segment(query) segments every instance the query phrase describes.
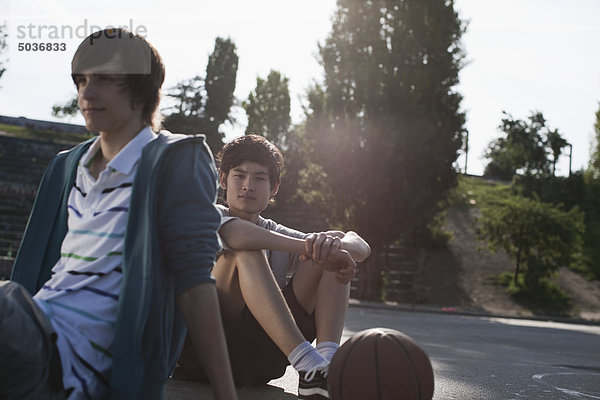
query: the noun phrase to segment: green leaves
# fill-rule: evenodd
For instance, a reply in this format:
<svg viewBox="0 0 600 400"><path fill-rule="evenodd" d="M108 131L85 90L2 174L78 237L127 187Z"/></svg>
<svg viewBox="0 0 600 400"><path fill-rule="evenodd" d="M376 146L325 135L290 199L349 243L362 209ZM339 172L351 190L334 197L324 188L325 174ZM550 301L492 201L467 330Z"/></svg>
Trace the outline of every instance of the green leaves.
<svg viewBox="0 0 600 400"><path fill-rule="evenodd" d="M594 125L595 136L592 148L590 152L590 158L588 168L588 174L590 174L592 178L597 180L600 179L600 102L599 107L596 113L596 121Z"/></svg>
<svg viewBox="0 0 600 400"><path fill-rule="evenodd" d="M247 100L242 105L248 116L248 125L246 129L246 134L251 133L263 135L281 149L284 150L288 147L286 141L286 137L289 131L291 122L290 113L290 105L289 82L288 78L283 76L277 71L271 70L266 80L258 77L255 90L250 93Z"/></svg>
<svg viewBox="0 0 600 400"><path fill-rule="evenodd" d="M554 175L556 163L563 149L569 144L556 129L552 130L547 127L545 119L541 112L532 112L526 121L515 119L508 113L504 111L505 116L498 127L505 135L491 142L485 154L486 158L491 160L485 169L485 175L502 179L509 180L516 174L539 177Z"/></svg>
<svg viewBox="0 0 600 400"><path fill-rule="evenodd" d="M481 198L480 206L482 214L479 220L479 237L486 240L492 249L503 248L515 262L515 281L522 269L526 285L533 286L539 285L542 280L548 277L562 266L568 266L581 251L583 242L584 226L584 215L576 206L565 212L560 206L542 202L536 198L529 198L516 195Z"/></svg>
<svg viewBox="0 0 600 400"><path fill-rule="evenodd" d="M305 140L307 144L305 159L321 167L321 182L303 179L300 186L307 194L326 187L331 196L325 201L318 201L333 225L359 231L375 248L399 240L410 241L426 230L439 208L439 204L456 182L456 172L453 165L462 144L465 116L460 110L461 96L454 89L462 63L463 55L460 40L464 27L451 2L439 0L432 1L408 0L400 2L339 0L330 36L320 47L319 52L325 75L323 86L315 86L309 90ZM315 173L315 167L306 167L305 177Z"/></svg>
<svg viewBox="0 0 600 400"><path fill-rule="evenodd" d="M79 110L77 95L76 94L73 98L62 105L56 104L52 106L52 115L59 118L62 118L75 115Z"/></svg>
<svg viewBox="0 0 600 400"><path fill-rule="evenodd" d="M202 133L207 136L207 142L214 153L218 152L223 145L224 134L219 131L219 127L225 122L231 120L230 110L234 102L234 97L233 93L235 89L238 64L239 59L236 52L236 47L232 40L217 37L215 41L215 46L213 52L209 57L207 65L205 78L199 75L179 82L167 92L167 96L177 99L172 114L167 115L163 124L165 128L174 132L191 134Z"/></svg>

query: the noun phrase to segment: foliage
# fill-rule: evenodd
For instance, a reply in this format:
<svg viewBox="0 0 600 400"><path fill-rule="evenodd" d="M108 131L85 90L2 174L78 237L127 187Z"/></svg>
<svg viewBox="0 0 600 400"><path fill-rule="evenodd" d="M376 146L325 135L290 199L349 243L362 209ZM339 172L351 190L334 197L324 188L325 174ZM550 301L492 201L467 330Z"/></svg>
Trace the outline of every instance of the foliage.
<svg viewBox="0 0 600 400"><path fill-rule="evenodd" d="M246 129L246 134L251 133L263 135L281 149L284 150L289 147L286 142L286 137L290 129L291 120L290 115L290 106L289 79L283 76L277 71L271 70L266 80L259 77L257 77L255 90L250 93L247 100L242 105L248 117L248 125Z"/></svg>
<svg viewBox="0 0 600 400"><path fill-rule="evenodd" d="M600 179L600 102L599 107L596 113L596 121L594 125L595 136L593 142L590 153L590 158L588 166L588 172L593 179Z"/></svg>
<svg viewBox="0 0 600 400"><path fill-rule="evenodd" d="M582 207L585 196L586 190L583 174L581 171L572 173L570 177L560 177L544 176L540 177L526 176L515 176L512 183L514 190L528 197L539 197L541 201L548 202L554 204L562 204L566 208L571 208L575 206Z"/></svg>
<svg viewBox="0 0 600 400"><path fill-rule="evenodd" d="M6 33L7 27L6 23L0 25L0 55L6 50L7 46L7 38L8 34ZM4 62L1 58L0 61L0 79L6 70L6 68Z"/></svg>
<svg viewBox="0 0 600 400"><path fill-rule="evenodd" d="M279 147L283 154L285 162L282 174L282 184L275 200L277 205L295 202L297 198L299 170L305 165L302 156L304 125L299 125L291 128L290 107L289 80L277 71L271 70L266 79L258 77L256 87L249 95L247 100L242 103L248 117L248 125L246 129L246 134L253 133L262 135Z"/></svg>
<svg viewBox="0 0 600 400"><path fill-rule="evenodd" d="M304 138L306 166L300 174L302 193L320 205L335 227L358 230L376 250L401 238L408 241L426 229L439 210L440 202L457 181L453 164L462 145L465 117L460 110L461 95L454 90L464 56L460 41L464 28L452 1L433 1L407 0L402 2L338 0L331 33L319 50L325 76L324 85L314 85L307 93L308 104Z"/></svg>
<svg viewBox="0 0 600 400"><path fill-rule="evenodd" d="M558 314L568 314L573 306L572 298L560 288L555 282L548 280L542 280L538 286L531 290L525 290L523 275L520 275L515 285L514 273L506 272L501 274L494 279L495 283L501 286L505 286L507 293L516 300L529 308L538 309L543 313Z"/></svg>
<svg viewBox="0 0 600 400"><path fill-rule="evenodd" d="M564 147L569 144L556 129L552 130L547 127L545 118L541 112L532 112L527 121L516 119L503 110L504 117L498 128L506 135L492 141L486 150L485 157L490 160L485 169L484 175L509 180L517 173L521 173L527 176L545 176L550 175L554 176L556 163ZM552 159L548 158L551 154Z"/></svg>
<svg viewBox="0 0 600 400"><path fill-rule="evenodd" d="M481 178L462 175L458 177L458 185L451 193L448 199L447 207L467 207L481 205L498 198L508 198L516 194L510 184L508 184L488 178Z"/></svg>
<svg viewBox="0 0 600 400"><path fill-rule="evenodd" d="M580 268L589 278L600 279L600 246L597 245L600 243L600 179L595 179L590 175L584 175L585 187L585 195L582 204L582 208L585 212L586 233L584 243L584 249Z"/></svg>
<svg viewBox="0 0 600 400"><path fill-rule="evenodd" d="M198 116L203 110L205 100L203 95L204 87L204 80L199 74L191 78L182 80L174 86L168 89L167 96L176 99L177 103L172 107L175 111L172 115L177 115L189 117L192 116Z"/></svg>
<svg viewBox="0 0 600 400"><path fill-rule="evenodd" d="M559 266L581 266L580 262L583 228L582 220L584 215L575 207L566 212L560 206L542 202L532 193L530 199L522 196L523 189L513 184L508 184L490 179L461 176L450 205L455 207L468 206L476 206L482 212L478 224L480 239L488 240L493 251L508 245L511 250L509 254L515 262L515 270L517 269L516 256L519 252L515 244L526 242L518 238L523 225L534 233L525 238L531 243L528 251L521 250L521 260L527 252L541 259L531 264L535 266L533 275L528 275L530 268L524 260L520 262L518 274L508 271L492 278L494 283L506 287L509 295L528 308L536 310L541 313L567 313L572 306L572 299L551 280ZM571 246L567 241L556 246L556 230L561 226L556 224L556 220L575 228L576 233L570 234L568 229L562 232L560 237L573 236L566 239L571 241ZM496 240L492 241L485 234L489 227L484 226L484 221L495 226ZM541 263L548 262L547 258L552 258L555 262L546 264L546 273L544 276L539 267ZM559 258L554 252L560 252ZM548 251L544 246L551 247ZM543 223L536 222L543 219Z"/></svg>
<svg viewBox="0 0 600 400"><path fill-rule="evenodd" d="M600 279L600 246L597 245L600 243L600 104L596 115L596 121L594 125L595 137L590 154L590 160L587 169L583 175L585 191L582 208L586 211L586 232L582 264L584 272L591 278Z"/></svg>
<svg viewBox="0 0 600 400"><path fill-rule="evenodd" d="M79 110L77 95L74 96L74 97L62 105L56 104L52 106L52 112L51 112L54 117L63 118L75 115Z"/></svg>
<svg viewBox="0 0 600 400"><path fill-rule="evenodd" d="M600 279L600 249L597 245L600 241L600 180L594 179L588 169L585 173L581 171L576 172L567 177L542 177L538 178L532 177L518 176L513 179L513 188L528 197L539 197L542 201L557 204L561 204L566 208L579 207L584 214L585 232L583 250L576 263L572 264L572 268L582 273L591 279Z"/></svg>
<svg viewBox="0 0 600 400"><path fill-rule="evenodd" d="M214 50L209 57L206 69L206 75L204 79L198 75L179 82L174 86L168 89L167 95L177 100L174 111L165 117L163 124L165 128L175 132L191 134L198 133L206 134L208 143L215 154L222 147L224 134L218 130L224 122L232 122L230 110L234 102L234 97L233 93L235 89L238 64L239 59L236 53L236 47L231 39L216 38Z"/></svg>
<svg viewBox="0 0 600 400"><path fill-rule="evenodd" d="M225 122L233 122L229 112L234 103L234 96L239 58L236 52L236 47L231 39L225 39L217 37L215 41L214 52L210 55L206 69L205 89L207 98L205 105L205 112L204 117L205 125L204 132L207 136L207 141L212 150L216 152L222 147L224 135L218 128Z"/></svg>
<svg viewBox="0 0 600 400"><path fill-rule="evenodd" d="M580 252L582 247L584 230L584 214L576 207L564 212L559 206L518 195L514 196L494 199L490 198L480 205L482 214L479 220L478 234L482 239L486 240L492 250L503 248L515 263L515 285L517 285L519 274L523 274L525 290L535 290L561 266L568 266Z"/></svg>

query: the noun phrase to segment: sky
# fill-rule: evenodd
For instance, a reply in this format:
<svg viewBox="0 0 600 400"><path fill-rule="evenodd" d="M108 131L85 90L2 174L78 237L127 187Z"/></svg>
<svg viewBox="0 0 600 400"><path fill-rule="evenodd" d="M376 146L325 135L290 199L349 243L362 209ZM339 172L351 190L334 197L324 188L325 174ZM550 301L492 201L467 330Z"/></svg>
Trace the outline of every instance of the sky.
<svg viewBox="0 0 600 400"><path fill-rule="evenodd" d="M330 31L336 0L283 1L279 0L146 0L141 8L138 2L120 1L118 8L106 7L106 2L86 2L70 0L0 0L0 23L6 22L9 33L6 72L0 80L0 114L56 121L50 114L52 105L65 102L76 94L70 76L70 61L80 41L97 27L124 26L146 37L161 52L167 71L164 88L172 87L179 81L204 72L216 37L229 37L236 43L239 65L235 95L241 103L255 87L257 77L265 78L273 68L289 78L293 122L301 122L305 91L311 83L322 81L323 71L317 60L318 43L322 43ZM455 0L456 9L469 26L462 42L467 62L460 74L460 83L455 89L463 95L462 109L466 113L470 144L467 173L482 174L486 163L483 154L490 141L500 136L498 128L504 109L515 118L524 119L533 111L542 111L551 129L557 129L573 147L572 170L578 170L587 166L595 116L600 100L600 0ZM234 110L235 124L221 127L229 139L243 134L247 122L244 111L239 107ZM18 51L19 43L36 43L49 42L61 44L65 51ZM568 175L569 157L561 156L557 171L559 175ZM63 122L84 123L80 115ZM465 158L461 155L456 164L464 171ZM161 108L169 107L168 100L163 100Z"/></svg>

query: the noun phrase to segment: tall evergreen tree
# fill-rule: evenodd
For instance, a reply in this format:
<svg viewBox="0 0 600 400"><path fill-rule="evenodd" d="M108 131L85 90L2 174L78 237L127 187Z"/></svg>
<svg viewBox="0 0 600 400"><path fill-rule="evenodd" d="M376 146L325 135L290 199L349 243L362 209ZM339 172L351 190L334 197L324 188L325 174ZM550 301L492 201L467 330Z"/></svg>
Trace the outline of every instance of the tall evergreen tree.
<svg viewBox="0 0 600 400"><path fill-rule="evenodd" d="M335 226L359 230L376 249L400 239L413 242L423 238L448 190L456 184L455 162L463 141L465 116L460 110L461 96L455 89L464 56L460 40L465 28L454 7L454 2L445 0L364 1L338 0L331 33L320 49L320 58L325 71L324 87L315 86L309 91L306 129L307 149L306 158L312 162L305 168L302 183L306 195L318 199Z"/></svg>
<svg viewBox="0 0 600 400"><path fill-rule="evenodd" d="M216 38L214 49L208 60L205 78L198 76L180 82L169 90L167 95L176 99L175 111L166 117L163 125L170 130L182 133L206 133L208 143L215 154L222 147L224 134L218 128L227 121L231 121L230 110L234 102L234 94L238 64L239 59L236 53L236 47L231 39Z"/></svg>
<svg viewBox="0 0 600 400"><path fill-rule="evenodd" d="M289 82L288 78L283 76L277 71L271 70L266 80L257 76L256 86L255 90L250 93L247 100L242 105L246 112L248 117L248 125L245 134L254 133L262 135L274 143L280 148L284 150L288 147L286 144L286 137L290 129L291 120L290 115L290 105Z"/></svg>
<svg viewBox="0 0 600 400"><path fill-rule="evenodd" d="M208 63L206 69L206 78L205 82L206 98L204 121L204 129L207 136L208 143L214 152L218 152L223 145L224 134L219 131L219 127L226 122L231 122L230 110L234 102L234 92L236 84L236 79L239 60L234 42L230 39L216 38L214 50L209 57Z"/></svg>

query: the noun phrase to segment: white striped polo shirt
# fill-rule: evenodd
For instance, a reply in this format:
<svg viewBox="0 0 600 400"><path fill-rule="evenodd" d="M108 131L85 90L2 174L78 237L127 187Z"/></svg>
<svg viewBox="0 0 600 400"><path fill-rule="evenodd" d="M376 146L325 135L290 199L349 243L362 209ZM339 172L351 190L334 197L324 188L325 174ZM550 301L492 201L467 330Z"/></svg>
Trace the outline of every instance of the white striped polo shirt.
<svg viewBox="0 0 600 400"><path fill-rule="evenodd" d="M121 269L125 234L131 194L131 188L143 147L158 136L147 126L120 151L95 180L87 169L100 149L99 138L94 142L79 162L76 179L68 199L68 231L61 247L61 257L53 268L51 277L34 297L37 302L48 316L58 334L58 345L63 368L63 380L66 388L75 388L69 399L103 398L108 394L110 371L112 363L111 347L113 341L122 273Z"/></svg>

